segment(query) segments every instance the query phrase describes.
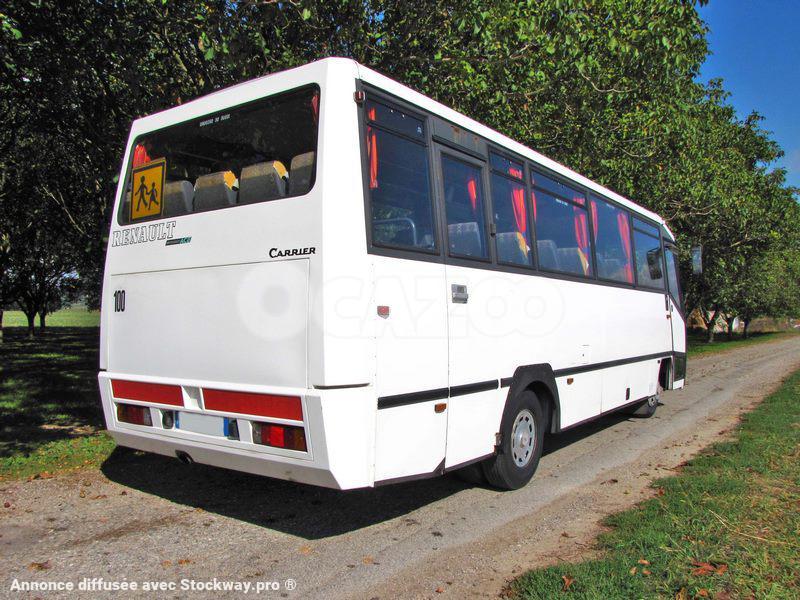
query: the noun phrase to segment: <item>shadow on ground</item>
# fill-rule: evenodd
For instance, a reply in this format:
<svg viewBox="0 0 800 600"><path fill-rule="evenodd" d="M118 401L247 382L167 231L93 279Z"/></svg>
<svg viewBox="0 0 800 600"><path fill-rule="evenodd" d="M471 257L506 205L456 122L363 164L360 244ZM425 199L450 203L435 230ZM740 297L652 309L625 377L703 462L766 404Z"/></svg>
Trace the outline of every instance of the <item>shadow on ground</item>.
<svg viewBox="0 0 800 600"><path fill-rule="evenodd" d="M368 489L338 491L241 473L197 464L188 466L172 458L117 448L100 468L105 476L112 481L173 502L307 539L321 539L346 533L406 515L425 505L435 502L474 486L460 480L455 474ZM545 454L550 453L627 419L628 415L611 415L558 436L550 436L545 445ZM495 494L508 493L487 488L487 502ZM411 525L414 519L407 517Z"/></svg>
<svg viewBox="0 0 800 600"><path fill-rule="evenodd" d="M102 411L97 384L99 329L86 327L59 327L46 330L33 338L29 338L25 328L5 328L0 346L0 457L31 452L45 442L83 435L103 425Z"/></svg>

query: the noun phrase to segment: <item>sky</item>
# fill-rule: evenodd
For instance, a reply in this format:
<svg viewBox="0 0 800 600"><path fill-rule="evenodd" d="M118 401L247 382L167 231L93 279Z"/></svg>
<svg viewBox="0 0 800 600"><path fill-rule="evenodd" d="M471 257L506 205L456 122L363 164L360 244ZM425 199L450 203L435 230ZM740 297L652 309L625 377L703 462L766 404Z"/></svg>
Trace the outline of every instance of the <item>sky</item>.
<svg viewBox="0 0 800 600"><path fill-rule="evenodd" d="M708 40L711 53L701 70L701 80L706 81L712 78L723 78L723 88L732 94L729 100L743 119L754 109L767 119L761 125L769 131L787 155L775 164L787 168L789 185L800 187L800 38L798 30L800 26L800 0L710 0L709 4L699 8L700 15L709 27Z"/></svg>

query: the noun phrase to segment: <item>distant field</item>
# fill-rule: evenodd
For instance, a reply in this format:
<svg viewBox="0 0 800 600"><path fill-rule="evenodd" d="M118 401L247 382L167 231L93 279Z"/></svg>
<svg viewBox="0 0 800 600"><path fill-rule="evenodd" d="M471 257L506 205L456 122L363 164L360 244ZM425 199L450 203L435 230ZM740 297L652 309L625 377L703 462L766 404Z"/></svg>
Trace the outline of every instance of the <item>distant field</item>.
<svg viewBox="0 0 800 600"><path fill-rule="evenodd" d="M46 317L46 326L51 327L99 327L100 311L88 311L83 308L67 308L69 309L60 310ZM3 327L27 327L27 320L24 314L20 311L5 311L3 317ZM38 328L38 318L36 324Z"/></svg>

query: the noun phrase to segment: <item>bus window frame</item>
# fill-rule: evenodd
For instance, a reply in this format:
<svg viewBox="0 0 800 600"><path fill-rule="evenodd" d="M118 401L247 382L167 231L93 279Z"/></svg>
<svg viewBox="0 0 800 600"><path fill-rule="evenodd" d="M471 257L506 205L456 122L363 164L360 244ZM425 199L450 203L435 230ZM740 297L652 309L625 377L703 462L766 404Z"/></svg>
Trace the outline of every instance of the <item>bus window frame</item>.
<svg viewBox="0 0 800 600"><path fill-rule="evenodd" d="M495 173L513 182L519 183L523 186L528 230L530 235L531 253L531 263L527 265L523 264L501 261L497 249L496 235L491 236L495 239L493 243L497 266L519 269L528 274L538 271L538 255L536 241L535 223L533 219L529 173L530 172L529 161L495 145L488 144L488 161L489 183L492 206L491 217L491 224L494 224L494 202L493 189L491 185L491 178ZM515 162L522 166L522 179L518 179L512 176L494 168L491 163L491 154L496 155L507 160Z"/></svg>
<svg viewBox="0 0 800 600"><path fill-rule="evenodd" d="M439 142L432 147L437 169L437 195L435 199L440 215L442 240L446 240L446 255L448 264L460 265L463 260L463 266L470 266L474 262L492 265L496 262L496 254L492 240L495 236L491 234L492 210L491 199L489 195L489 183L486 176L486 161ZM442 160L444 156L456 161L478 168L481 175L481 184L483 195L484 237L487 253L486 257L464 255L452 253L450 249L449 233L444 193L444 175L442 167ZM438 191L442 192L441 197Z"/></svg>
<svg viewBox="0 0 800 600"><path fill-rule="evenodd" d="M681 316L685 318L684 309L684 291L681 283L678 256L678 250L676 242L665 236L661 230L662 236L662 253L664 257L665 275L666 275L667 262L666 251L672 252L676 260L676 280L678 288L678 294L679 298L676 299L671 290L668 276L665 278L666 282L666 288L667 294L671 297L675 307Z"/></svg>
<svg viewBox="0 0 800 600"><path fill-rule="evenodd" d="M316 144L314 151L313 176L309 189L301 194L289 194L278 199L282 200L301 197L312 193L316 185L318 168L320 139L320 132L322 128L322 111L323 99L321 87L317 82L306 84L240 103L196 117L174 122L166 126L139 134L134 138L129 146L129 154L124 184L120 195L116 200L113 220L119 227L130 227L165 219L175 219L246 206L256 206L276 199L262 201L246 204L236 204L207 210L168 217L161 215L147 217L124 223L120 221L124 202L124 198L133 170L133 160L136 146L145 138L163 132L173 127L204 120L262 102L270 98L299 92L305 89L315 89L319 96Z"/></svg>
<svg viewBox="0 0 800 600"><path fill-rule="evenodd" d="M579 281L590 281L601 282L597 275L596 254L594 239L594 224L589 203L591 190L545 167L541 167L535 164L529 170L529 183L531 190L531 205L536 190L583 209L587 213L588 235L588 241L590 249L590 262L592 269L591 274L580 275L558 270L544 268L539 265L537 260L538 271L562 275L568 275ZM544 176L573 189L583 194L585 202L584 206L558 193L550 191L533 183L533 172L539 172ZM536 248L538 256L538 244Z"/></svg>
<svg viewBox="0 0 800 600"><path fill-rule="evenodd" d="M597 277L598 281L606 283L614 284L631 289L636 288L636 281L637 275L635 261L635 251L633 245L633 225L634 213L625 207L609 199L603 195L590 190L587 202L591 203L593 197L626 214L628 218L629 230L629 239L631 250L631 266L633 274L633 281L629 282L616 280L599 276L599 271ZM594 246L596 256L596 243ZM589 210L591 214L591 207Z"/></svg>
<svg viewBox="0 0 800 600"><path fill-rule="evenodd" d="M666 269L664 248L664 244L661 225L656 223L649 219L633 213L631 221L631 238L634 268L634 278L636 281L636 289L668 294L668 284L666 280ZM662 279L665 284L661 287L656 287L647 285L639 282L638 267L636 260L635 231L651 237L655 237L651 233L641 229L637 229L635 224L636 218L656 228L658 233L657 239L658 239L661 256Z"/></svg>
<svg viewBox="0 0 800 600"><path fill-rule="evenodd" d="M436 200L435 165L433 159L430 119L431 115L356 79L356 91L365 92L365 100L357 104L358 110L358 124L359 146L361 150L361 166L364 200L366 239L368 253L390 257L437 262L443 262L440 220ZM369 167L366 138L368 127L373 127L420 145L425 149L428 166L428 190L431 207L432 231L434 238L434 248L428 249L417 247L386 244L375 242L373 238L372 195L369 185ZM415 139L402 132L369 120L366 109L369 101L373 101L384 106L400 110L423 122L423 140Z"/></svg>
<svg viewBox="0 0 800 600"><path fill-rule="evenodd" d="M590 193L626 212L630 219L631 250L635 257L633 217L659 228L663 227L661 223L608 197L605 193L590 188L572 179L533 159L521 155L506 147L487 139L470 129L481 141L486 154L475 151L433 134L432 120L438 120L463 129L458 125L437 114L432 113L383 89L355 78L355 90L364 92L385 104L393 105L415 116L423 116L426 127L429 168L432 174L431 182L437 231L441 234L441 224L439 204L436 195L434 143L441 145L487 163L491 152L506 156L524 165L526 190L528 194L528 207L530 215L534 262L533 267L496 262L495 244L489 244L494 254L491 262L449 257L440 244L437 252L377 245L372 242L371 221L371 199L369 190L368 167L366 148L366 100L358 105L358 128L362 174L367 254L426 262L449 264L512 274L523 275L653 293L664 294L666 289L659 289L639 285L634 267L634 284L598 278L593 237L594 225L588 203ZM593 273L591 277L541 269L538 263L535 226L533 222L531 172L536 170L581 191L586 195L592 254ZM491 187L488 180L483 184L489 187L487 207L492 207ZM488 225L495 224L490 212Z"/></svg>

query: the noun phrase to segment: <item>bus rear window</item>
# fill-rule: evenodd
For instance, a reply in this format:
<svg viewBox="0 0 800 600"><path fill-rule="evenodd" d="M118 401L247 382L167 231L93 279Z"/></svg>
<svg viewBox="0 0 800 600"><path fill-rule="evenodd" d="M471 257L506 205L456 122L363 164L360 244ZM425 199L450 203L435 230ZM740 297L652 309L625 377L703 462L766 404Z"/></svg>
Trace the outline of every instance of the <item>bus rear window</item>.
<svg viewBox="0 0 800 600"><path fill-rule="evenodd" d="M126 188L118 215L118 222L123 225L138 222L273 200L306 194L313 186L315 175L319 104L319 88L313 86L263 99L180 124L137 138L132 154Z"/></svg>

